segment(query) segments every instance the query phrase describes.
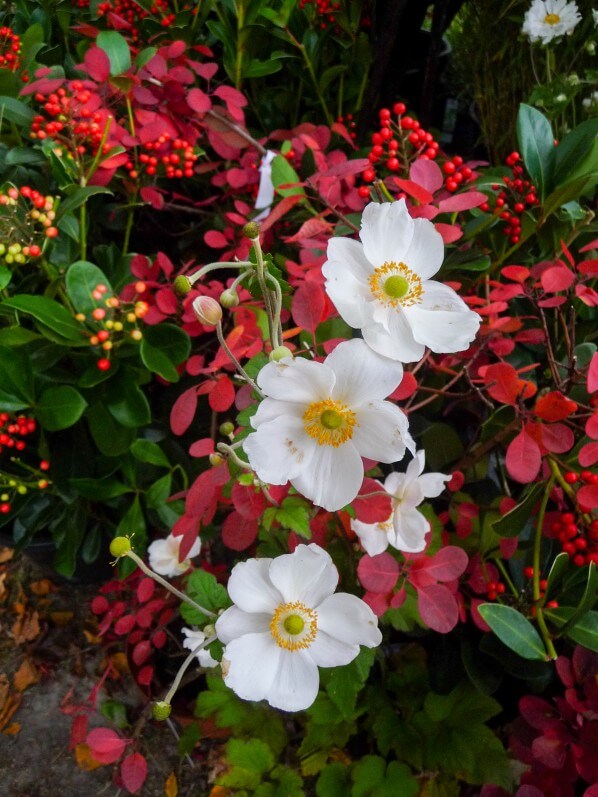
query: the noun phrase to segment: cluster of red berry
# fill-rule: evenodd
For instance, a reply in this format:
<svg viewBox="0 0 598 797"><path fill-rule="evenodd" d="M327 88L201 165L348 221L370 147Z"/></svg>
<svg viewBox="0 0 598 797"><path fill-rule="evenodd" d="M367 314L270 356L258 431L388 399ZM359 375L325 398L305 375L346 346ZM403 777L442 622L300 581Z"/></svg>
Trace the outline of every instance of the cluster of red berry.
<svg viewBox="0 0 598 797"><path fill-rule="evenodd" d="M46 196L26 185L18 189L12 185L4 192L0 192L0 255L8 265L15 264L20 265L26 263L29 259L39 257L42 251L44 238L55 238L58 234L58 230L53 224L55 217L55 197Z"/></svg>
<svg viewBox="0 0 598 797"><path fill-rule="evenodd" d="M340 116L337 118L337 122L344 125L349 131L350 138L354 140L357 138L356 127L356 123L352 114L349 113L345 116Z"/></svg>
<svg viewBox="0 0 598 797"><path fill-rule="evenodd" d="M512 152L506 159L506 164L512 169L512 177L505 176L503 180L504 188L498 183L492 185L492 190L498 192L493 205L488 201L481 205L480 209L486 212L491 212L504 222L503 233L509 237L509 241L513 244L519 243L521 232L521 217L527 208L537 205L539 201L536 195L536 187L528 180L523 179L524 169L519 163L521 157L518 152Z"/></svg>
<svg viewBox="0 0 598 797"><path fill-rule="evenodd" d="M325 29L331 25L336 25L336 19L335 15L340 11L340 2L328 0L300 0L299 7L302 10L308 6L312 6L319 20L319 25L321 29Z"/></svg>
<svg viewBox="0 0 598 797"><path fill-rule="evenodd" d="M559 519L553 521L550 528L550 533L560 542L563 552L567 553L574 564L579 567L595 562L598 566L598 519L585 518L581 516L578 520L573 512L562 512ZM598 485L598 474L584 469L580 474L573 472L566 473L564 477L566 482L571 485Z"/></svg>
<svg viewBox="0 0 598 797"><path fill-rule="evenodd" d="M98 4L97 9L98 16L105 17L109 27L123 30L123 21L129 29L125 31L135 43L140 39L139 25L150 15L157 17L163 27L168 27L176 20L176 15L169 10L169 0L155 0L148 10L144 8L134 0L106 0ZM72 4L78 8L88 8L91 0L72 0Z"/></svg>
<svg viewBox="0 0 598 797"><path fill-rule="evenodd" d="M192 177L194 173L193 168L198 156L189 142L185 139L173 138L166 132L154 141L150 141L142 145L143 150L147 150L139 155L140 170L143 166L147 175L154 176L161 164L164 168L164 177L172 178ZM130 169L134 165L130 160L125 164L131 178L136 178L139 171Z"/></svg>
<svg viewBox="0 0 598 797"><path fill-rule="evenodd" d="M100 371L108 371L111 367L110 353L117 347L128 341L142 341L143 333L138 327L138 321L146 315L149 309L148 303L141 300L130 302L124 302L116 296L106 296L109 288L103 284L98 284L92 292L92 297L99 304L91 313L89 317L82 313L78 313L75 317L78 322L100 326L92 332L86 330L90 346L99 347L107 356L100 357L95 364ZM135 289L138 295L144 294L148 286L142 281L135 283Z"/></svg>
<svg viewBox="0 0 598 797"><path fill-rule="evenodd" d="M0 69L7 69L14 72L19 68L20 62L21 45L20 38L10 27L4 26L0 28Z"/></svg>
<svg viewBox="0 0 598 797"><path fill-rule="evenodd" d="M380 129L371 135L372 146L368 156L371 165L362 172L362 178L367 185L382 176L376 170L385 169L392 173L399 173L408 178L410 163L419 158L436 159L439 152L439 144L434 139L433 135L422 128L419 122L411 116L405 115L406 105L400 102L393 105L393 111L383 107L379 112ZM368 186L364 185L358 189L360 196L367 199L371 195ZM460 183L465 178L461 176Z"/></svg>
<svg viewBox="0 0 598 797"><path fill-rule="evenodd" d="M37 423L34 418L23 415L12 417L9 413L3 412L0 415L0 452L23 452L27 446L25 438L37 431ZM8 514L12 508L12 503L15 495L25 495L31 486L36 486L40 489L47 489L49 482L45 479L40 477L42 473L36 473L34 468L26 468L35 475L33 480L29 479L23 480L10 474L0 471L0 514ZM43 459L39 464L38 471L47 471L51 465Z"/></svg>
<svg viewBox="0 0 598 797"><path fill-rule="evenodd" d="M548 583L546 579L539 579L540 596L540 600L544 599ZM533 580L535 572L534 567L529 566L524 569L524 576L529 580ZM558 601L554 600L551 600L545 603L545 608L551 609L559 607ZM535 605L532 609L532 616L536 613Z"/></svg>

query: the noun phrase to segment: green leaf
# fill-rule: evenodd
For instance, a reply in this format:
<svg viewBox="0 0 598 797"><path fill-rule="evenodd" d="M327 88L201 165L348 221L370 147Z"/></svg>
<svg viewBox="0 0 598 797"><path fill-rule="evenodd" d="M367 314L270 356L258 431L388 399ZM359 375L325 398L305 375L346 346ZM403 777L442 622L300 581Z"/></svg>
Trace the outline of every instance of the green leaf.
<svg viewBox="0 0 598 797"><path fill-rule="evenodd" d="M523 658L532 660L536 659L546 661L546 651L543 643L538 633L532 624L515 609L505 605L487 603L479 606L478 610L481 616L503 643Z"/></svg>
<svg viewBox="0 0 598 797"><path fill-rule="evenodd" d="M24 401L26 405L32 405L34 401L34 378L30 358L23 352L0 346L0 384L3 390Z"/></svg>
<svg viewBox="0 0 598 797"><path fill-rule="evenodd" d="M279 72L283 68L280 59L269 59L264 61L254 58L249 63L244 72L244 78L254 78L261 77Z"/></svg>
<svg viewBox="0 0 598 797"><path fill-rule="evenodd" d="M543 492L545 488L544 484L535 484L529 491L525 498L511 510L497 520L492 523L492 527L495 533L502 537L515 537L523 530Z"/></svg>
<svg viewBox="0 0 598 797"><path fill-rule="evenodd" d="M567 621L561 630L561 633L567 633L570 628L574 627L577 621L582 617L595 605L598 591L598 575L595 562L591 562L588 571L587 580L584 592L577 607L571 616Z"/></svg>
<svg viewBox="0 0 598 797"><path fill-rule="evenodd" d="M22 346L34 340L40 340L40 335L24 328L19 326L8 326L10 327L0 328L0 346L11 347Z"/></svg>
<svg viewBox="0 0 598 797"><path fill-rule="evenodd" d="M553 562L547 578L547 585L545 591L546 598L548 599L562 579L565 572L567 571L569 562L569 555L563 552L556 556Z"/></svg>
<svg viewBox="0 0 598 797"><path fill-rule="evenodd" d="M10 282L12 278L12 272L8 268L4 266L0 266L0 290L4 290Z"/></svg>
<svg viewBox="0 0 598 797"><path fill-rule="evenodd" d="M5 119L14 123L21 127L29 127L31 124L35 115L32 109L30 108L21 101L11 97L5 96L0 96L0 120Z"/></svg>
<svg viewBox="0 0 598 797"><path fill-rule="evenodd" d="M146 532L146 524L140 500L137 494L133 500L129 508L120 521L115 532L115 536L135 536L134 544L138 547L145 548Z"/></svg>
<svg viewBox="0 0 598 797"><path fill-rule="evenodd" d="M171 473L167 473L162 477L154 482L146 491L146 500L148 508L153 509L157 509L165 504L171 492L172 484L172 477Z"/></svg>
<svg viewBox="0 0 598 797"><path fill-rule="evenodd" d="M235 788L245 788L256 789L259 785L264 774L273 768L275 761L274 756L269 746L264 742L256 739L245 741L238 739L230 739L226 747L226 759L230 768L226 773L218 778L218 784Z"/></svg>
<svg viewBox="0 0 598 797"><path fill-rule="evenodd" d="M517 119L517 134L520 150L527 170L538 189L540 196L543 200L552 186L552 177L554 169L555 155L554 134L549 121L544 115L534 108L521 103Z"/></svg>
<svg viewBox="0 0 598 797"><path fill-rule="evenodd" d="M47 388L42 394L35 408L35 414L41 425L49 431L57 431L70 427L79 420L87 406L87 402L76 389L68 385Z"/></svg>
<svg viewBox="0 0 598 797"><path fill-rule="evenodd" d="M193 572L189 577L186 584L186 593L202 607L215 613L232 605L225 587L219 584L214 575L204 570L200 569ZM208 617L188 604L182 603L181 612L186 622L196 625L204 625Z"/></svg>
<svg viewBox="0 0 598 797"><path fill-rule="evenodd" d="M291 530L303 537L307 539L311 539L311 532L309 524L310 519L309 504L299 496L289 496L283 500L281 507L277 509L275 515L276 519L283 527Z"/></svg>
<svg viewBox="0 0 598 797"><path fill-rule="evenodd" d="M100 708L101 714L117 727L121 729L124 729L128 727L127 710L125 704L118 700L108 699L103 702Z"/></svg>
<svg viewBox="0 0 598 797"><path fill-rule="evenodd" d="M151 420L151 411L149 403L145 395L138 385L130 378L126 378L127 371L122 379L120 373L111 382L110 387L106 392L105 404L110 413L118 423L127 428L136 428L149 424Z"/></svg>
<svg viewBox="0 0 598 797"><path fill-rule="evenodd" d="M156 55L157 51L157 47L146 47L138 53L135 59L135 64L138 69L144 66Z"/></svg>
<svg viewBox="0 0 598 797"><path fill-rule="evenodd" d="M170 462L158 444L148 440L137 439L131 447L131 452L135 458L142 462L163 467L170 467Z"/></svg>
<svg viewBox="0 0 598 797"><path fill-rule="evenodd" d="M438 422L428 425L422 436L422 443L427 453L427 461L430 469L436 471L440 471L443 467L459 458L462 454L464 450L463 445L456 431L447 424Z"/></svg>
<svg viewBox="0 0 598 797"><path fill-rule="evenodd" d="M301 183L300 177L287 160L282 155L278 155L272 160L271 171L271 179L278 195L284 197L296 195L305 195L304 188L300 185L294 185L291 187L281 187L290 184Z"/></svg>
<svg viewBox="0 0 598 797"><path fill-rule="evenodd" d="M175 366L181 363L189 356L190 348L190 339L186 332L170 324L159 324L152 326L146 326L140 346L140 355L143 363L149 370L159 375L166 380L172 382L178 381L179 375Z"/></svg>
<svg viewBox="0 0 598 797"><path fill-rule="evenodd" d="M88 342L84 335L81 327L67 310L59 303L44 296L23 295L12 297L3 301L0 306L17 310L30 315L44 326L41 330L43 335L46 328L54 332L62 341L57 342L67 342L71 345L86 346Z"/></svg>
<svg viewBox="0 0 598 797"><path fill-rule="evenodd" d="M337 709L339 714L339 719L346 720L354 719L357 698L367 678L375 657L375 650L367 648L361 648L360 653L349 665L327 669L323 679L326 692Z"/></svg>
<svg viewBox="0 0 598 797"><path fill-rule="evenodd" d="M107 456L118 456L126 453L136 436L135 430L126 428L121 425L115 420L102 401L100 401L90 407L86 415L92 437L101 453Z"/></svg>
<svg viewBox="0 0 598 797"><path fill-rule="evenodd" d="M598 611L589 611L577 621L574 627L569 629L567 635L570 639L586 648L598 653ZM545 616L558 627L562 627L570 618L576 610L572 607L561 607L544 611Z"/></svg>
<svg viewBox="0 0 598 797"><path fill-rule="evenodd" d="M318 778L316 785L316 793L317 797L345 797L349 792L349 776L347 766L340 762L334 762L325 766L322 770Z"/></svg>
<svg viewBox="0 0 598 797"><path fill-rule="evenodd" d="M87 478L77 478L69 480L69 484L82 496L89 499L99 501L105 501L133 491L132 488L114 479L108 478L99 479Z"/></svg>
<svg viewBox="0 0 598 797"><path fill-rule="evenodd" d="M585 121L572 130L565 136L556 149L554 180L557 186L588 173L598 171L598 118L593 118Z"/></svg>
<svg viewBox="0 0 598 797"><path fill-rule="evenodd" d="M67 294L77 312L90 316L95 309L103 305L103 301L112 295L113 291L109 281L103 271L93 264L86 261L76 261L68 268L65 281ZM108 289L101 300L95 300L92 295L98 284L104 284Z"/></svg>
<svg viewBox="0 0 598 797"><path fill-rule="evenodd" d="M598 182L598 171L592 173L583 175L559 186L546 198L542 208L544 216L547 217L564 205L591 191Z"/></svg>
<svg viewBox="0 0 598 797"><path fill-rule="evenodd" d="M127 41L122 35L115 31L101 31L96 38L96 45L105 52L110 61L110 72L111 76L121 75L126 72L131 68L131 55Z"/></svg>
<svg viewBox="0 0 598 797"><path fill-rule="evenodd" d="M75 210L85 203L90 196L101 194L107 194L112 195L112 191L103 186L77 186L70 192L67 191L68 197L60 203L55 219L59 220L68 213Z"/></svg>

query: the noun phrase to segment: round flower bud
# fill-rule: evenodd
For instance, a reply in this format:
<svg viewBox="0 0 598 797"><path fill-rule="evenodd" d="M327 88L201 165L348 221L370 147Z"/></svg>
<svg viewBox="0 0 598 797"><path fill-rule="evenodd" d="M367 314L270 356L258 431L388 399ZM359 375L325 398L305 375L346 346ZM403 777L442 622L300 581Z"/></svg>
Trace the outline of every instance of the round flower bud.
<svg viewBox="0 0 598 797"><path fill-rule="evenodd" d="M255 239L259 237L260 231L260 227L259 223L255 222L248 222L243 228L243 233L244 237L251 239Z"/></svg>
<svg viewBox="0 0 598 797"><path fill-rule="evenodd" d="M200 323L207 326L214 326L220 322L222 318L222 308L216 300L207 296L199 296L193 301L192 305L195 316Z"/></svg>
<svg viewBox="0 0 598 797"><path fill-rule="evenodd" d="M229 308L236 307L239 303L239 297L235 290L230 289L226 289L221 293L219 300L221 305L225 308Z"/></svg>
<svg viewBox="0 0 598 797"><path fill-rule="evenodd" d="M154 720L159 721L164 721L170 716L171 712L171 707L170 703L163 701L157 701L152 704L152 716Z"/></svg>
<svg viewBox="0 0 598 797"><path fill-rule="evenodd" d="M228 436L234 433L235 428L233 423L229 421L222 423L219 428L220 434L224 436Z"/></svg>
<svg viewBox="0 0 598 797"><path fill-rule="evenodd" d="M112 556L119 558L125 555L131 550L131 544L129 538L122 536L114 538L110 544L110 552Z"/></svg>
<svg viewBox="0 0 598 797"><path fill-rule="evenodd" d="M179 275L174 279L173 287L176 293L181 296L186 296L190 292L192 287L190 282L188 278L183 275Z"/></svg>
<svg viewBox="0 0 598 797"><path fill-rule="evenodd" d="M293 355L291 351L287 347L283 346L278 346L270 353L269 357L271 361L277 362L287 357L292 357Z"/></svg>
<svg viewBox="0 0 598 797"><path fill-rule="evenodd" d="M217 634L214 625L209 624L209 625L204 626L203 631L204 634L206 638L207 639Z"/></svg>
<svg viewBox="0 0 598 797"><path fill-rule="evenodd" d="M213 453L209 455L209 461L211 466L216 467L220 465L225 461L221 454L217 453Z"/></svg>

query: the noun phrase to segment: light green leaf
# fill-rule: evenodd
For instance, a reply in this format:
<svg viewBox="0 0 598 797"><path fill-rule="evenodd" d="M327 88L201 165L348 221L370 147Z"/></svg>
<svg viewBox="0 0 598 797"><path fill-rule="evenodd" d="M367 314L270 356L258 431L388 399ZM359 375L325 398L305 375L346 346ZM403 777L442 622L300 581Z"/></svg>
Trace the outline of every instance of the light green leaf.
<svg viewBox="0 0 598 797"><path fill-rule="evenodd" d="M122 35L115 31L101 31L96 38L96 45L105 52L110 61L110 72L111 76L121 75L126 72L131 68L131 54L127 41Z"/></svg>

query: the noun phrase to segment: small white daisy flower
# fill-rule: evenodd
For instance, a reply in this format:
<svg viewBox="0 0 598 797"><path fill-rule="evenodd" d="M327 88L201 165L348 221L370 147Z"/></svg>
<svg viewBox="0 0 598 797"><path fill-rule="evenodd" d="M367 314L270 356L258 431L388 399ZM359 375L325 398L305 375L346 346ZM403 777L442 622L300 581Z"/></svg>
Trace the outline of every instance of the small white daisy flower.
<svg viewBox="0 0 598 797"><path fill-rule="evenodd" d="M195 650L199 645L205 642L207 636L200 630L194 630L183 626L182 631L186 638L183 642L183 647L191 651ZM212 658L208 649L204 648L197 652L196 657L200 665L205 668L209 668L217 666L218 662Z"/></svg>
<svg viewBox="0 0 598 797"><path fill-rule="evenodd" d="M581 19L576 3L565 0L534 0L525 15L522 32L528 36L532 42L540 42L544 45L563 35L570 35Z"/></svg>
<svg viewBox="0 0 598 797"><path fill-rule="evenodd" d="M372 648L379 645L382 638L374 613L361 599L346 593L333 594L338 582L338 573L328 553L315 544L298 546L293 553L280 556L275 559L250 559L235 566L229 579L228 592L235 605L226 610L216 622L216 633L225 646L223 661L224 682L241 698L256 701L265 699L274 707L289 711L305 710L315 701L319 687L318 667L334 667L348 664L358 655L361 645Z"/></svg>
<svg viewBox="0 0 598 797"><path fill-rule="evenodd" d="M251 422L256 432L249 435L242 444L251 465L261 480L270 484L284 484L289 480L298 492L329 511L337 510L354 500L363 481L364 471L362 457L386 463L402 460L407 446L414 451L414 443L409 433L407 417L397 406L384 400L401 382L403 370L400 363L392 362L372 352L362 340L344 341L321 363L301 358L287 358L263 366L256 380L265 396Z"/></svg>
<svg viewBox="0 0 598 797"><path fill-rule="evenodd" d="M421 359L427 346L436 353L458 352L467 349L477 332L481 320L450 287L430 279L440 268L444 255L443 239L428 219L412 219L402 198L397 202L367 205L363 213L360 236L361 242L339 237L330 239L327 252L328 259L322 270L326 280L326 290L342 318L352 327L361 329L365 341L372 349L385 357L403 362L413 362Z"/></svg>
<svg viewBox="0 0 598 797"><path fill-rule="evenodd" d="M415 553L423 551L425 547L425 536L429 529L428 520L416 508L427 498L437 497L443 490L446 482L452 477L441 473L423 473L425 462L425 451L418 451L404 473L390 473L381 487L391 496L392 512L387 521L371 524L367 524L355 519L351 520L351 528L357 535L367 554L375 556L383 552L389 546L408 553Z"/></svg>
<svg viewBox="0 0 598 797"><path fill-rule="evenodd" d="M148 549L149 563L152 570L158 574L169 577L179 576L190 568L190 560L198 555L201 549L201 542L199 538L194 542L187 558L180 563L179 556L180 545L183 537L170 534L167 538L156 540L149 545Z"/></svg>

